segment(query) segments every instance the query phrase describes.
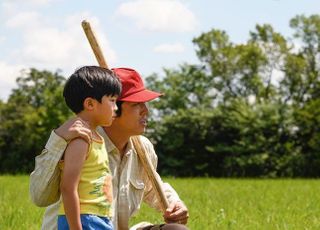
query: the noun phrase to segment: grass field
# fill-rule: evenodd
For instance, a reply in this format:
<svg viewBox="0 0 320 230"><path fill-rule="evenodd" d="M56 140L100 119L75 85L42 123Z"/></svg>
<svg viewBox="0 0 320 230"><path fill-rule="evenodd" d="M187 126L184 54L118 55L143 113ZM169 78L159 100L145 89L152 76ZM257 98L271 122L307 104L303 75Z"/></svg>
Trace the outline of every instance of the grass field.
<svg viewBox="0 0 320 230"><path fill-rule="evenodd" d="M320 180L281 180L221 179L200 178L196 179L167 179L178 192L189 208L190 216L188 227L195 230L227 229L254 230L266 229L270 230L277 229L320 229ZM29 201L28 186L28 176L0 176L0 230L27 230L40 229L42 216L45 210L35 206ZM131 224L146 220L157 223L162 221L162 215L144 205L138 215L132 218Z"/></svg>

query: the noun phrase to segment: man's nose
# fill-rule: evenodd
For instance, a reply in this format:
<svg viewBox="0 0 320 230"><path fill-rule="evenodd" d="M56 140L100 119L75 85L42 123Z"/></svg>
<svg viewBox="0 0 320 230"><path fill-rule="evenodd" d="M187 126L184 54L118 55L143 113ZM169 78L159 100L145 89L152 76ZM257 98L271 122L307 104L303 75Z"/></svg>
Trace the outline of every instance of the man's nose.
<svg viewBox="0 0 320 230"><path fill-rule="evenodd" d="M149 109L146 103L141 103L142 111L144 113L149 114Z"/></svg>

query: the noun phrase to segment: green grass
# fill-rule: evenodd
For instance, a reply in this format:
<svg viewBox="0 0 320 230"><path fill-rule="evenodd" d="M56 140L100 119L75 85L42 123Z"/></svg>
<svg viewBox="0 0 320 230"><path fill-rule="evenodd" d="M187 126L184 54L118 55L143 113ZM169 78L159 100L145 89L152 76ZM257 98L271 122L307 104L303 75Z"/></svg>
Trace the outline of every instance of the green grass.
<svg viewBox="0 0 320 230"><path fill-rule="evenodd" d="M166 179L177 191L188 207L190 212L188 227L195 230L206 229L245 229L251 230L264 229L268 230L279 229L320 229L320 180L282 180L224 179L197 178L199 179ZM44 209L36 207L30 202L28 192L28 176L0 176L0 230L14 229L25 230L40 229L42 217ZM151 222L158 223L162 222L162 215L143 204L141 211L131 220L131 224L146 220Z"/></svg>
<svg viewBox="0 0 320 230"><path fill-rule="evenodd" d="M0 176L0 230L23 230L40 229L41 224L41 220L44 210L36 207L31 202L29 198L29 188L28 190L29 183L28 176Z"/></svg>

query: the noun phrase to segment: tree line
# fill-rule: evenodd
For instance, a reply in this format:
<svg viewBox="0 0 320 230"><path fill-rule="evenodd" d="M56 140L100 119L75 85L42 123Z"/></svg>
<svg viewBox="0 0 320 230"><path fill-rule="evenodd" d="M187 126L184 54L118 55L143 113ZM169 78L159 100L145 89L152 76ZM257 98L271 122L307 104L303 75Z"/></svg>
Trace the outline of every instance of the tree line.
<svg viewBox="0 0 320 230"><path fill-rule="evenodd" d="M288 22L294 34L287 38L275 31L270 24L258 25L249 33L249 39L243 44L233 43L225 31L216 29L200 34L193 41L200 64L181 64L177 69L164 69L164 77L156 73L146 78L147 87L165 93L162 99L150 103L151 121L146 135L154 142L159 159L159 170L163 175L182 176L247 177L318 177L320 164L320 15L298 15ZM13 173L30 172L33 168L35 155L40 153L51 131L71 115L65 105L61 94L65 79L59 72L54 73L33 69L23 73L17 80L18 87L12 91L7 102L0 101L0 172L5 173Z"/></svg>

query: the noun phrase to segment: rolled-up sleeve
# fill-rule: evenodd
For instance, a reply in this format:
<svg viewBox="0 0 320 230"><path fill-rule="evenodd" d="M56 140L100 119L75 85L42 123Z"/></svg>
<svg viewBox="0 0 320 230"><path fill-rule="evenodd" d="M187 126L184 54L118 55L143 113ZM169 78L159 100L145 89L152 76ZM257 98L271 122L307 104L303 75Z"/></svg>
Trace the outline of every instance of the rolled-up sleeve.
<svg viewBox="0 0 320 230"><path fill-rule="evenodd" d="M54 203L58 201L60 197L59 185L60 181L60 170L58 166L58 163L62 156L67 146L67 142L52 131L48 141L45 147L42 151L40 155L35 158L35 167L34 171L30 174L30 183L29 190L31 199L34 204L40 207L44 207Z"/></svg>

